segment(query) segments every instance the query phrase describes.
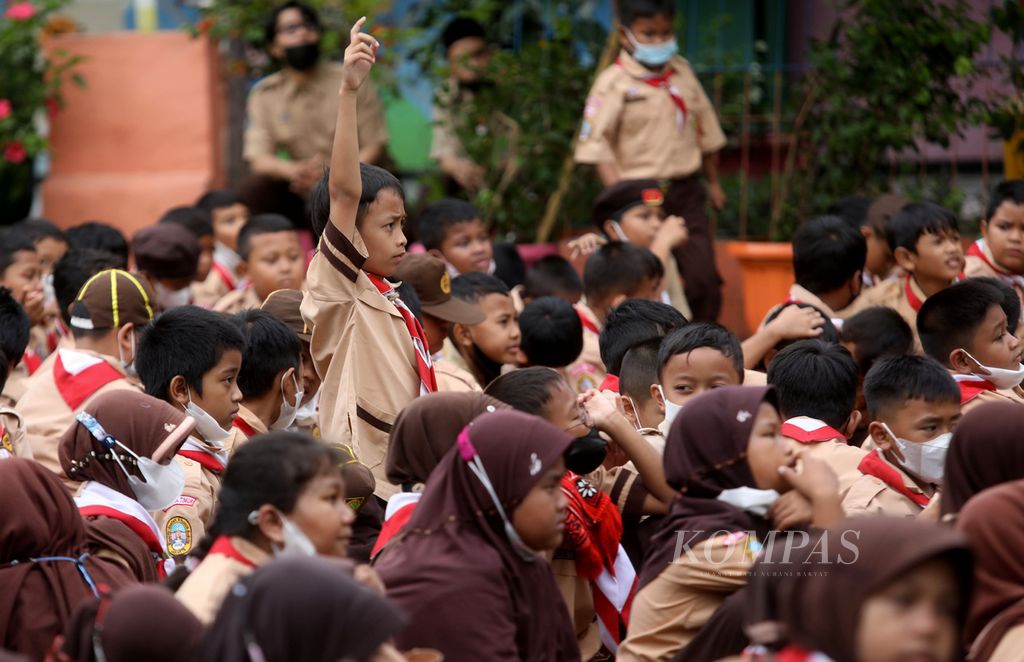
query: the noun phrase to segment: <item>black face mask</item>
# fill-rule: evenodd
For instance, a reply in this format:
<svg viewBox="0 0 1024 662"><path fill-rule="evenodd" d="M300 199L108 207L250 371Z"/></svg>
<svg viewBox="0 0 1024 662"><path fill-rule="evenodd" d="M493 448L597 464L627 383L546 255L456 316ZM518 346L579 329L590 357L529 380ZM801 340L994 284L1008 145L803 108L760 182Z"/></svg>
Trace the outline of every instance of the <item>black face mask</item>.
<svg viewBox="0 0 1024 662"><path fill-rule="evenodd" d="M318 41L313 43L290 47L284 50L284 58L288 66L298 71L306 71L314 67L318 62L320 55L320 45Z"/></svg>
<svg viewBox="0 0 1024 662"><path fill-rule="evenodd" d="M607 442L599 434L597 428L591 428L586 435L578 438L570 445L565 454L566 467L577 474L584 475L596 470L605 459L607 452Z"/></svg>

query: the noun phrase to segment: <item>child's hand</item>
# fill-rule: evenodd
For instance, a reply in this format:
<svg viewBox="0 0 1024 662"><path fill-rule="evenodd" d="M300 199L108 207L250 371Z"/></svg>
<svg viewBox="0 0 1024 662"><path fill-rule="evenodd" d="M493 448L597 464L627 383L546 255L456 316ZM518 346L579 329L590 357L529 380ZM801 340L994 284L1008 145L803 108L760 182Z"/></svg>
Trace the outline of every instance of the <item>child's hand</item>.
<svg viewBox="0 0 1024 662"><path fill-rule="evenodd" d="M809 524L813 517L813 508L811 502L797 490L792 490L781 495L777 501L769 508L768 515L776 530L783 531Z"/></svg>
<svg viewBox="0 0 1024 662"><path fill-rule="evenodd" d="M810 457L805 453L801 453L798 457L795 468L788 466L779 467L779 472L785 481L812 503L821 500L838 497L839 485L835 472L823 461Z"/></svg>
<svg viewBox="0 0 1024 662"><path fill-rule="evenodd" d="M579 401L585 408L590 418L599 431L609 433L620 423L627 423L624 414L621 409L621 404L617 395L611 392L603 392L591 389L579 397Z"/></svg>
<svg viewBox="0 0 1024 662"><path fill-rule="evenodd" d="M622 466L631 460L621 447L615 441L609 441L606 448L606 457L602 464L606 469L610 469Z"/></svg>
<svg viewBox="0 0 1024 662"><path fill-rule="evenodd" d="M364 15L355 23L350 32L350 43L344 52L343 79L342 88L349 91L357 91L366 79L372 66L376 59L376 53L380 43L369 35L362 33L361 29L367 20Z"/></svg>
<svg viewBox="0 0 1024 662"><path fill-rule="evenodd" d="M571 252L571 259L575 259L581 256L585 256L591 254L607 243L605 238L595 233L589 233L568 242L567 246Z"/></svg>
<svg viewBox="0 0 1024 662"><path fill-rule="evenodd" d="M32 325L40 324L45 319L45 296L42 289L30 289L26 288L23 295L21 303Z"/></svg>
<svg viewBox="0 0 1024 662"><path fill-rule="evenodd" d="M821 335L825 319L816 309L791 305L782 310L778 317L768 323L765 329L774 334L779 341L794 339L815 338Z"/></svg>
<svg viewBox="0 0 1024 662"><path fill-rule="evenodd" d="M681 216L669 216L664 221L658 230L655 238L655 242L662 242L673 249L684 244L688 241L689 236L685 221Z"/></svg>

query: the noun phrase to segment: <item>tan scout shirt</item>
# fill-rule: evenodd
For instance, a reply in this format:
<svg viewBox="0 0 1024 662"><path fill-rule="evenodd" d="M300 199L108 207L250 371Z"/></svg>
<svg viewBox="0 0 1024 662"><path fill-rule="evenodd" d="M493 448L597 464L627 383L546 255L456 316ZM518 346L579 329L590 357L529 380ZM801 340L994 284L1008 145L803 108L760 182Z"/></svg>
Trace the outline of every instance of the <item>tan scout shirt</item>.
<svg viewBox="0 0 1024 662"><path fill-rule="evenodd" d="M25 393L18 403L17 410L25 422L25 434L35 460L62 478L70 488L76 483L66 477L58 459L58 447L61 436L75 421L75 416L82 411L100 394L116 390L142 390L139 385L125 376L117 357L103 356L90 351L62 349L58 351L64 371L58 376L57 361L51 362L48 370L41 368L32 377ZM118 377L93 389L89 385L95 374L92 370L86 369L68 378L68 371L75 371L79 361L108 364L103 369L113 368ZM62 393L66 394L76 406L72 407Z"/></svg>
<svg viewBox="0 0 1024 662"><path fill-rule="evenodd" d="M215 620L224 599L236 583L270 560L270 555L246 539L238 537L229 537L236 552L247 562L218 553L209 553L190 574L174 596L183 604L205 625L209 625Z"/></svg>
<svg viewBox="0 0 1024 662"><path fill-rule="evenodd" d="M627 638L620 647L616 659L620 662L667 660L691 641L730 594L746 585L748 572L754 561L755 555L749 536L739 533L711 538L694 546L689 556L683 554L678 561L670 564L653 580L637 593L632 604Z"/></svg>
<svg viewBox="0 0 1024 662"><path fill-rule="evenodd" d="M875 286L865 290L854 300L852 304L838 313L843 319L847 319L857 313L869 307L879 306L891 308L900 314L910 327L914 337L915 351L921 354L921 345L917 330L916 323L917 312L911 304L906 293L908 281L906 277L898 279L887 279ZM909 285L916 298L923 303L927 298L914 280L910 277Z"/></svg>
<svg viewBox="0 0 1024 662"><path fill-rule="evenodd" d="M598 388L604 380L607 372L600 356L599 339L601 326L595 314L585 303L580 302L575 307L582 320L585 320L583 327L583 348L579 357L565 369L570 385L576 392L582 394L588 390Z"/></svg>
<svg viewBox="0 0 1024 662"><path fill-rule="evenodd" d="M246 407L240 404L237 417L233 423L233 428L241 433L247 439L257 435L263 434L269 431L267 427L259 417Z"/></svg>
<svg viewBox="0 0 1024 662"><path fill-rule="evenodd" d="M371 469L376 480L375 494L386 499L399 490L386 479L384 464L390 431L397 416L405 406L420 394L420 381L414 347L401 314L376 288L361 268L366 259L365 247L357 231L353 244L329 222L307 273L307 287L300 310L307 325L313 329L310 348L315 367L322 380L320 402L320 423L323 439L330 444L350 445L360 460Z"/></svg>
<svg viewBox="0 0 1024 662"><path fill-rule="evenodd" d="M442 358L434 360L434 370L439 392L479 392L483 390L471 373L458 367L454 362Z"/></svg>
<svg viewBox="0 0 1024 662"><path fill-rule="evenodd" d="M190 287L193 304L205 308L211 308L219 301L231 291L216 270L212 269L206 278L202 283L193 282Z"/></svg>
<svg viewBox="0 0 1024 662"><path fill-rule="evenodd" d="M693 319L693 314L685 294L683 281L680 275L679 267L674 257L671 254L665 262L665 274L663 282L663 290L668 299L668 303L683 315L688 320Z"/></svg>
<svg viewBox="0 0 1024 662"><path fill-rule="evenodd" d="M842 499L842 506L845 514L850 517L881 515L896 517L918 517L925 509L913 500L874 475L865 474L864 479L856 482ZM891 463L883 455L878 454L882 461L895 472L901 483L908 492L930 498L935 492L926 493L899 467Z"/></svg>
<svg viewBox="0 0 1024 662"><path fill-rule="evenodd" d="M279 156L282 151L292 160L304 160L317 156L328 159L332 150L337 114L338 95L342 79L342 67L340 63L320 62L309 78L299 83L281 71L262 79L250 92L248 102L248 124L244 139L244 156L248 161L260 156ZM360 149L387 143L388 137L384 113L376 89L371 80L367 80L357 92L358 142Z"/></svg>
<svg viewBox="0 0 1024 662"><path fill-rule="evenodd" d="M575 560L570 550L557 550L551 565L558 586L573 621L581 654L581 660L590 660L599 652L602 646L590 582L577 574Z"/></svg>
<svg viewBox="0 0 1024 662"><path fill-rule="evenodd" d="M204 537L207 529L212 520L223 471L212 458L204 462L179 454L175 456L185 476L185 488L173 505L154 515L157 525L163 529L168 553L171 557L184 559ZM193 450L188 447L193 444L215 453L219 450L192 436L182 450ZM227 457L227 451L223 451L223 457Z"/></svg>
<svg viewBox="0 0 1024 662"><path fill-rule="evenodd" d="M15 410L8 407L0 406L0 459L11 457L19 457L29 459L34 459L32 449L26 438L23 419Z"/></svg>
<svg viewBox="0 0 1024 662"><path fill-rule="evenodd" d="M584 112L584 120L575 154L577 163L616 163L622 179L677 178L692 175L702 168L702 155L718 151L727 143L711 103L689 64L683 57L676 56L667 65L674 71L669 82L680 93L687 108L681 129L678 122L678 108L667 90L650 86L643 81L653 74L626 52L622 52L617 62L603 71L598 77L588 95Z"/></svg>
<svg viewBox="0 0 1024 662"><path fill-rule="evenodd" d="M1012 402L1018 404L1024 404L1024 399L1014 390L998 390L996 391L984 390L974 397L961 404L961 411L964 415L969 411L985 403L998 402Z"/></svg>
<svg viewBox="0 0 1024 662"><path fill-rule="evenodd" d="M1019 662L1021 658L1021 651L1024 650L1024 623L1013 627L1006 631L991 656L987 658L987 662Z"/></svg>
<svg viewBox="0 0 1024 662"><path fill-rule="evenodd" d="M3 388L2 395L0 395L0 405L7 406L14 406L23 396L27 388L30 377L29 372L23 360L10 372Z"/></svg>
<svg viewBox="0 0 1024 662"><path fill-rule="evenodd" d="M262 302L252 286L230 292L219 299L212 307L212 311L232 315L250 309L257 309L261 307Z"/></svg>
<svg viewBox="0 0 1024 662"><path fill-rule="evenodd" d="M804 453L809 457L817 459L823 462L831 468L838 478L840 498L846 495L858 482L867 479L858 467L863 458L867 453L861 449L847 444L844 439L811 443L802 443L787 437L786 438L794 452Z"/></svg>

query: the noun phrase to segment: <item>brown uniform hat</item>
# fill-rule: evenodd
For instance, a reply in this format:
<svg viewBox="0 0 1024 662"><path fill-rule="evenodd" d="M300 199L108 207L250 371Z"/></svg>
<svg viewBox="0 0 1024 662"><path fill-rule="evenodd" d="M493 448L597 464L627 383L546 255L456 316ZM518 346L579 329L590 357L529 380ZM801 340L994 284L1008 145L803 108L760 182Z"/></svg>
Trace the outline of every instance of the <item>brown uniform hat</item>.
<svg viewBox="0 0 1024 662"><path fill-rule="evenodd" d="M592 212L593 223L600 229L607 220L618 221L625 212L634 207L641 205L653 207L661 207L664 202L664 193L658 182L652 179L622 180L606 188L595 199Z"/></svg>
<svg viewBox="0 0 1024 662"><path fill-rule="evenodd" d="M471 325L482 323L487 316L477 305L451 297L451 278L442 259L426 254L411 254L404 257L393 273L393 277L407 283L413 287L420 299L422 311L449 322Z"/></svg>
<svg viewBox="0 0 1024 662"><path fill-rule="evenodd" d="M136 264L140 270L153 277L160 278L193 278L196 274L201 250L197 237L183 226L176 223L162 223L140 230L133 236L132 249Z"/></svg>
<svg viewBox="0 0 1024 662"><path fill-rule="evenodd" d="M154 295L143 279L119 269L109 269L100 272L92 277L83 285L71 307L70 327L87 330L119 328L128 323L144 326L154 318Z"/></svg>
<svg viewBox="0 0 1024 662"><path fill-rule="evenodd" d="M303 297L302 291L291 289L283 289L272 292L262 304L261 309L272 314L283 322L297 334L300 339L306 342L311 342L311 330L301 316L300 307Z"/></svg>

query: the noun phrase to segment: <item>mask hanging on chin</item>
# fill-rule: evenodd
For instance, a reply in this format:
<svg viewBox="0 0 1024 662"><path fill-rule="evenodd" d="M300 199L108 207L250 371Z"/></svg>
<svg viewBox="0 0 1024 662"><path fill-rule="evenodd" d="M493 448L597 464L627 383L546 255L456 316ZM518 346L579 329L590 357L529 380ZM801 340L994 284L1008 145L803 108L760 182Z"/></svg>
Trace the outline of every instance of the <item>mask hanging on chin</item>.
<svg viewBox="0 0 1024 662"><path fill-rule="evenodd" d="M295 389L295 403L290 405L284 392L284 377L282 377L281 387L282 401L277 419L270 426L270 430L284 430L290 427L294 423L304 396L304 392L300 388L295 376L294 371L291 376Z"/></svg>
<svg viewBox="0 0 1024 662"><path fill-rule="evenodd" d="M312 542L295 523L281 513L283 544L279 549L275 544L274 555L278 557L302 557L317 556L316 548Z"/></svg>
<svg viewBox="0 0 1024 662"><path fill-rule="evenodd" d="M655 67L659 67L665 65L678 51L678 45L677 40L673 37L666 41L653 44L640 44L630 30L626 30L625 33L628 40L634 49L632 54L635 59L642 64Z"/></svg>
<svg viewBox="0 0 1024 662"><path fill-rule="evenodd" d="M770 507L780 496L776 490L764 490L747 487L740 487L721 491L716 499L761 517L766 517Z"/></svg>
<svg viewBox="0 0 1024 662"><path fill-rule="evenodd" d="M989 374L980 374L974 371L974 374L995 385L997 389L1011 389L1021 384L1024 379L1024 364L1018 364L1018 369L1014 370L986 366L976 359L969 353L965 350L962 350L966 356L982 370L986 371Z"/></svg>
<svg viewBox="0 0 1024 662"><path fill-rule="evenodd" d="M936 485L941 484L944 477L944 470L946 457L952 438L952 433L945 433L925 442L916 443L905 440L896 436L887 424L883 423L884 430L894 442L904 459L902 465L904 469L927 482Z"/></svg>
<svg viewBox="0 0 1024 662"><path fill-rule="evenodd" d="M188 401L184 411L197 421L196 430L209 444L220 448L231 432L221 427L219 423L208 413L192 401L190 391L188 392Z"/></svg>
<svg viewBox="0 0 1024 662"><path fill-rule="evenodd" d="M284 49L284 59L288 66L298 71L307 71L313 68L317 63L320 57L320 42L315 42L311 44L305 44L294 46Z"/></svg>

